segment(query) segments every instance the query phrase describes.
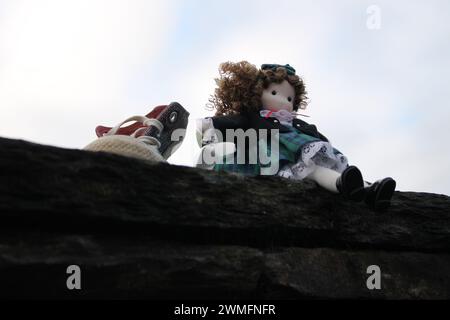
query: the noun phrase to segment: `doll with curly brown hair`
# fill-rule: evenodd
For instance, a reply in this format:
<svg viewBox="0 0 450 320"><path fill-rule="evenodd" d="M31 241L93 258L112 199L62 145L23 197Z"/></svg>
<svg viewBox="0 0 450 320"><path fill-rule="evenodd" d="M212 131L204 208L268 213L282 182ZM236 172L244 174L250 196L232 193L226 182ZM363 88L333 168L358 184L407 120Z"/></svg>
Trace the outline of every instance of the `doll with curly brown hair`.
<svg viewBox="0 0 450 320"><path fill-rule="evenodd" d="M227 62L220 65L219 76L216 80L217 87L209 102L216 111L215 117L197 120L197 129L203 155L205 150L227 159L225 163L216 161L209 168L219 171L225 171L253 175L261 175L263 167L262 161L250 162L248 153L253 147L260 148L261 139L258 134L258 144L246 143L245 148L245 162L236 161L240 148L237 144L236 136L226 135L231 130L245 132L256 129L259 135L264 129L276 133L277 149L272 143L266 143L266 149L270 154L272 150L276 150L277 169L275 174L282 177L297 180L310 179L329 191L342 194L345 198L355 201L365 201L369 206L377 210L388 208L397 183L391 178L385 178L372 183L365 182L360 171L356 166L349 166L347 158L338 150L332 146L330 142L315 126L297 118L299 109L306 109L306 92L303 80L296 74L296 70L289 65L265 64L260 69L246 61L235 63ZM228 137L224 142L220 137Z"/></svg>

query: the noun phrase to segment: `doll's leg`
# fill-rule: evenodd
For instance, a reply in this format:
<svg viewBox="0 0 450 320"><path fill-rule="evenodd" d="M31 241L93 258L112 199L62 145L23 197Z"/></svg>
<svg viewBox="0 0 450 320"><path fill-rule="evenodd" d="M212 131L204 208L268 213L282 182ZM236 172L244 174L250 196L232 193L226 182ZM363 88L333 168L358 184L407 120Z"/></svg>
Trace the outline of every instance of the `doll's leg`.
<svg viewBox="0 0 450 320"><path fill-rule="evenodd" d="M391 178L387 178L371 183L362 180L362 176L358 169L352 166L347 168L342 174L330 169L319 166L317 166L313 172L307 177L317 183L322 187L334 193L343 193L347 198L358 201L364 199L367 204L370 207L376 210L384 210L390 206L391 199L394 193L396 186L395 180Z"/></svg>
<svg viewBox="0 0 450 320"><path fill-rule="evenodd" d="M391 178L385 178L372 183L367 183L365 190L365 201L368 206L376 210L382 210L387 209L390 205L391 199L394 194L396 186L396 181Z"/></svg>
<svg viewBox="0 0 450 320"><path fill-rule="evenodd" d="M334 193L339 193L339 192L336 185L337 180L340 176L340 173L339 173L335 171L324 167L318 166L317 166L315 170L310 174L309 174L307 178L311 179L317 183L322 187Z"/></svg>
<svg viewBox="0 0 450 320"><path fill-rule="evenodd" d="M351 166L347 167L341 174L333 170L319 166L318 165L315 169L308 177L324 188L334 193L339 193L349 200L360 201L364 199L365 192L364 187L364 182L361 173L358 168Z"/></svg>
<svg viewBox="0 0 450 320"><path fill-rule="evenodd" d="M317 166L316 170L311 173L308 178L318 183L322 187L330 191L335 193L339 193L336 184L337 179L341 176L339 173L333 170L323 167ZM368 188L374 184L364 181L364 188Z"/></svg>

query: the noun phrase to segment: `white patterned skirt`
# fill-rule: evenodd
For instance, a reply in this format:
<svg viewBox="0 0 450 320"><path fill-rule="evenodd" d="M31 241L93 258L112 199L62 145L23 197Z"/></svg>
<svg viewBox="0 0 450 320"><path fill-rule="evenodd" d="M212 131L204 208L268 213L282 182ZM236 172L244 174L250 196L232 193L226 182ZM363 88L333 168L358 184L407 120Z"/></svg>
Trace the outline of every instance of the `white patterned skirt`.
<svg viewBox="0 0 450 320"><path fill-rule="evenodd" d="M328 142L320 141L315 141L302 146L301 155L296 163L287 165L280 169L277 175L286 178L298 180L302 180L314 172L317 166L328 168L341 174L348 166L348 159Z"/></svg>

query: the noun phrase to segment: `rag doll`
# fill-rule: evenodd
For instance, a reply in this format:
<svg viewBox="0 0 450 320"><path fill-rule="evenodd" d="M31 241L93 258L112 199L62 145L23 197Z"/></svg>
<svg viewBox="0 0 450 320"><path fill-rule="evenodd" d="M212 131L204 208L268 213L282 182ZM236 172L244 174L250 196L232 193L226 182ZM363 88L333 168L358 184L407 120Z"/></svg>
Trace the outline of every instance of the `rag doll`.
<svg viewBox="0 0 450 320"><path fill-rule="evenodd" d="M355 201L364 201L375 210L382 210L388 208L397 183L391 178L385 178L372 183L365 182L359 168L349 165L347 157L331 145L330 141L311 124L297 118L299 109L306 109L306 94L304 82L296 73L295 69L289 65L266 64L259 68L245 61L235 63L229 62L221 64L219 77L216 81L217 87L210 99L210 104L216 111L216 116L197 120L197 132L202 151L198 166L204 166L202 160L207 151L228 160L205 166L211 169L253 175L262 174L262 165L258 160L254 163L237 161L236 139L221 141L217 136L226 137L230 130L277 130L278 150L277 154L278 168L275 174L281 177L298 180L311 179L324 188L334 193L340 193L347 199ZM253 147L246 145L246 152ZM271 146L268 142L268 149L270 154ZM250 157L246 153L245 160Z"/></svg>

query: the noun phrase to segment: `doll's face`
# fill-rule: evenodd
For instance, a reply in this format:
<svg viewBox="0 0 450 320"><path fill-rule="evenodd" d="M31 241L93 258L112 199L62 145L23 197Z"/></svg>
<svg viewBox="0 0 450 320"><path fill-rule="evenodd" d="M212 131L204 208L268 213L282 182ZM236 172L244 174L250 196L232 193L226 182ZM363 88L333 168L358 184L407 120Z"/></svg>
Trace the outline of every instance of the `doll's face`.
<svg viewBox="0 0 450 320"><path fill-rule="evenodd" d="M278 84L274 83L270 84L268 88L264 89L261 97L262 105L262 109L270 110L275 112L283 109L292 112L294 108L295 90L293 86L286 80L282 81L284 82Z"/></svg>

